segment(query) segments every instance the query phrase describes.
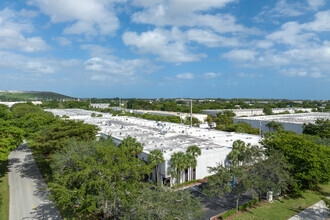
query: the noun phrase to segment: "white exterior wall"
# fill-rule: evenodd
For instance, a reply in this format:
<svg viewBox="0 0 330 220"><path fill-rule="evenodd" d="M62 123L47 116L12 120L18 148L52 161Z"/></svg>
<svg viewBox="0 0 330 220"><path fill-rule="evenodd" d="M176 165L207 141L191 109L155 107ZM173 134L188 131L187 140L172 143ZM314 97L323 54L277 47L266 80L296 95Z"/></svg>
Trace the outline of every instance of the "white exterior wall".
<svg viewBox="0 0 330 220"><path fill-rule="evenodd" d="M270 131L266 125L267 124L271 121L261 120L255 120L240 118L236 118L235 117L234 122L236 125L238 121L245 122L249 124L253 127L256 128L260 128L260 124L261 126L261 130L265 133ZM303 131L302 124L295 123L281 122L277 122L280 123L283 125L284 130L292 131L298 134L301 134Z"/></svg>
<svg viewBox="0 0 330 220"><path fill-rule="evenodd" d="M208 176L212 174L208 172L208 167L214 167L218 164L216 163L224 163L226 160L227 156L231 151L233 149L225 148L221 151L215 152L210 153L209 150L202 150L202 154L201 155L197 157L196 177L196 179L202 179Z"/></svg>
<svg viewBox="0 0 330 220"><path fill-rule="evenodd" d="M219 110L204 110L203 113L208 114L215 116L216 116L217 113L225 111L231 111L235 113L237 117L244 116L249 116L264 115L263 110L264 109L223 109ZM287 111L292 114L293 113L295 113L295 111L301 111L312 112L312 108L272 108L273 113L277 114L280 113Z"/></svg>

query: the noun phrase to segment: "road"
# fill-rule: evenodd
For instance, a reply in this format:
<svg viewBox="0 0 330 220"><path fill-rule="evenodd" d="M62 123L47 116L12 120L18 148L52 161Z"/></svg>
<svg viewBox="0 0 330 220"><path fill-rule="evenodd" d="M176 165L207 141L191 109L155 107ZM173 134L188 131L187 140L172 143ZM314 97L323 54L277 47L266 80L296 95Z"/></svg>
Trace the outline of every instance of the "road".
<svg viewBox="0 0 330 220"><path fill-rule="evenodd" d="M9 173L8 173L10 193L10 205L9 220L34 219L49 219L53 220L62 219L62 218L57 208L48 197L50 193L36 163L30 149L26 147L25 143L9 154Z"/></svg>

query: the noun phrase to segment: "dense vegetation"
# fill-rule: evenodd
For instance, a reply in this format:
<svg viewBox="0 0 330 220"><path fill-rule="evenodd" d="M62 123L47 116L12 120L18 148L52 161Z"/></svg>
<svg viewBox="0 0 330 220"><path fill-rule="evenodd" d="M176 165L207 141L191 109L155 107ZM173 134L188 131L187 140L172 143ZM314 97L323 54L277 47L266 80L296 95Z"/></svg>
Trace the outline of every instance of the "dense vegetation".
<svg viewBox="0 0 330 220"><path fill-rule="evenodd" d="M32 148L50 188L53 197L64 216L85 219L139 219L143 218L154 219L165 219L186 218L190 219L203 215L200 200L192 197L189 192L179 191L168 191L159 186L152 185L145 181L160 162L156 157L150 157L149 164L137 157L143 150L143 146L131 137L125 138L117 148L111 140L96 140L97 126L86 124L80 121L65 120L44 111L40 108L28 103L15 105L10 109L5 106L0 106L0 138L1 154L6 159L10 151L16 148L22 141L25 136Z"/></svg>
<svg viewBox="0 0 330 220"><path fill-rule="evenodd" d="M259 133L259 129L253 127L247 123L243 122L240 122L236 124L234 124L234 118L235 114L231 111L223 111L225 112L218 113L216 117L212 116L208 116L208 123L214 122L217 124L215 128L217 130L219 130L231 132L244 133L258 135Z"/></svg>
<svg viewBox="0 0 330 220"><path fill-rule="evenodd" d="M243 142L239 140L233 143L233 151L229 154L225 164L219 164L215 167L208 168L213 175L209 178L205 192L209 195L216 195L221 196L227 193L233 193L236 199L236 207L238 210L238 202L242 194L249 192L253 192L255 196L261 199L269 190L273 191L275 196L286 193L293 195L298 195L307 189L312 189L321 183L328 183L330 179L330 149L323 145L319 145L310 140L306 139L304 135L300 135L279 129L276 133L273 132L267 133L261 143L262 148L255 146L247 145Z"/></svg>
<svg viewBox="0 0 330 220"><path fill-rule="evenodd" d="M200 216L202 213L200 203L198 199L192 199L190 193L181 191L177 192L171 191L166 191L162 187L152 188L146 183L142 181L144 177L150 174L153 165L149 166L143 161L134 156L143 150L142 146L136 143L133 138L127 138L121 146L116 147L111 140L105 140L86 142L72 142L64 149L55 153L51 163L51 167L53 174L53 182L50 184L52 188L53 196L61 207L68 212L73 211L76 216L83 218L94 218L98 216L107 219L171 219L180 218L191 219Z"/></svg>

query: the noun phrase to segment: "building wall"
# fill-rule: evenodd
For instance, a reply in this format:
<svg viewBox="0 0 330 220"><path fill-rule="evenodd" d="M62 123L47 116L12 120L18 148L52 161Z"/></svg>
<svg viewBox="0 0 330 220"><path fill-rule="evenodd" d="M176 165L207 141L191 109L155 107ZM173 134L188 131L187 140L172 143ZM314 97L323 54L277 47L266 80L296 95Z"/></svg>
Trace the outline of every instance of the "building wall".
<svg viewBox="0 0 330 220"><path fill-rule="evenodd" d="M202 179L212 174L208 172L208 167L214 167L219 163L224 163L226 160L227 156L231 151L233 149L225 148L221 151L215 151L217 152L212 151L212 153L208 152L208 150L202 150L202 152L201 156L198 156L197 159L196 175L196 179Z"/></svg>
<svg viewBox="0 0 330 220"><path fill-rule="evenodd" d="M262 129L263 133L269 132L269 128L265 125L268 124L271 120L268 121L264 120L255 120L240 118L235 118L234 121L235 124L237 124L237 122L245 122L249 124L253 127L256 128L260 128L261 125L261 131ZM301 134L303 131L302 124L294 123L282 122L278 122L281 123L283 126L284 130L292 131L298 134Z"/></svg>
<svg viewBox="0 0 330 220"><path fill-rule="evenodd" d="M263 110L264 109L223 109L219 110L207 110L201 111L205 114L216 116L217 113L225 111L233 111L238 117L243 116L249 116L264 115ZM312 108L273 108L272 111L276 114L281 113L287 111L292 114L293 113L295 113L295 111L303 111L312 112Z"/></svg>

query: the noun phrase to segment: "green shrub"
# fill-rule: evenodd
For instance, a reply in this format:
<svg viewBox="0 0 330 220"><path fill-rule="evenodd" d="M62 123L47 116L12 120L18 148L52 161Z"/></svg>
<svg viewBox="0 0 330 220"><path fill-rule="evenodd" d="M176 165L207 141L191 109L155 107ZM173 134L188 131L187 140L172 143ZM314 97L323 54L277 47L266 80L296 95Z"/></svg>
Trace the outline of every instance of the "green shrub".
<svg viewBox="0 0 330 220"><path fill-rule="evenodd" d="M239 211L245 210L245 209L250 207L259 202L259 199L254 199L256 200L253 200L242 205L238 207Z"/></svg>
<svg viewBox="0 0 330 220"><path fill-rule="evenodd" d="M237 210L235 209L231 209L233 210L230 210L220 216L220 219L225 219L231 216L237 212Z"/></svg>
<svg viewBox="0 0 330 220"><path fill-rule="evenodd" d="M183 183L178 184L172 187L174 189L180 188L180 187L188 185L192 183L196 183L202 180L198 179L197 179L195 180L187 181Z"/></svg>

